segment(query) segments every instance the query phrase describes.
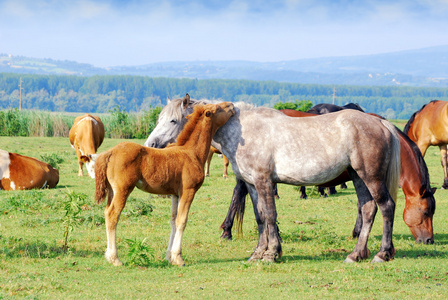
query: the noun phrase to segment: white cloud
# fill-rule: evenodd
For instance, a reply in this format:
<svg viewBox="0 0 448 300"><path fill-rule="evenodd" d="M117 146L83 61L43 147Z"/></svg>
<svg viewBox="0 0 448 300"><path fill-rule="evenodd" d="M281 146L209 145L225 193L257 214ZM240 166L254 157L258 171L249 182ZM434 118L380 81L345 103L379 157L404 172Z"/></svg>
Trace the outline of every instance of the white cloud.
<svg viewBox="0 0 448 300"><path fill-rule="evenodd" d="M339 1L284 0L270 1L236 0L228 2L215 0L179 1L144 1L138 0L130 1L84 0L66 1L46 0L0 1L0 53L73 60L104 66L131 64L135 65L158 61L181 60L224 60L237 59L267 61L277 61L322 56L332 56L376 53L424 47L448 43L448 21L446 17L448 0L386 1Z"/></svg>

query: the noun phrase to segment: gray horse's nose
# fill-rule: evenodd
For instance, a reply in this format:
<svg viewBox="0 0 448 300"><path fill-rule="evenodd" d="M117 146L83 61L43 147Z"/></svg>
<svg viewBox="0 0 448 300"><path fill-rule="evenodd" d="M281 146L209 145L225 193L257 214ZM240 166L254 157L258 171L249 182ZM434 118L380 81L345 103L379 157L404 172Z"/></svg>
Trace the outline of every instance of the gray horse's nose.
<svg viewBox="0 0 448 300"><path fill-rule="evenodd" d="M157 148L158 148L158 144L157 140L155 140L151 142L146 141L144 144L144 146L148 147Z"/></svg>

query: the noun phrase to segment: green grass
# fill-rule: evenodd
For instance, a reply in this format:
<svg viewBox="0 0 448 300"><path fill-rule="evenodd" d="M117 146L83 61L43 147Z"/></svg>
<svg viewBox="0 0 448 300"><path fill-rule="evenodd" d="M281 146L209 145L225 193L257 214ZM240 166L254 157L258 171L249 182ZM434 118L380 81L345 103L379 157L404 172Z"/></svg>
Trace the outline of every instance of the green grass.
<svg viewBox="0 0 448 300"><path fill-rule="evenodd" d="M446 299L448 295L448 209L448 191L438 190L436 194L437 207L434 222L436 243L432 245L417 245L402 218L404 197L400 189L394 229L394 244L397 252L394 260L383 264L371 264L370 260L380 247L382 230L381 215L377 216L369 241L369 248L372 254L369 260L353 264L344 264L343 259L353 250L356 240L350 238L356 216L356 198L353 187L325 199L307 189L309 200L300 200L298 192L291 186L279 185L280 198L277 202L279 226L283 240L283 256L277 264L254 263L246 262L257 243L258 235L251 204L248 200L242 237L234 233L234 241L220 240L220 226L226 215L235 182L232 171L228 180L222 178L222 160L215 155L210 174L197 194L191 208L183 242L183 256L186 262L184 267L171 266L164 259L170 231L169 219L172 200L136 190L132 193L118 225L118 251L124 266L114 267L105 261L106 238L103 212L104 206L94 203L94 182L89 176L78 177L76 156L67 138L0 137L0 149L35 157L60 157L60 184L53 190L0 192L0 298L71 299L89 298L100 299L129 299L158 298L162 299L193 298L265 299L270 298L333 298L382 299L405 298ZM86 203L78 216L81 221L69 235L67 254L63 253L64 235L64 202L68 192L87 194ZM431 147L426 158L433 186L440 188L443 176L437 147ZM127 240L140 243L144 241L151 251L150 260L141 267L129 261L128 253L135 251ZM106 139L99 150L103 152L123 140Z"/></svg>

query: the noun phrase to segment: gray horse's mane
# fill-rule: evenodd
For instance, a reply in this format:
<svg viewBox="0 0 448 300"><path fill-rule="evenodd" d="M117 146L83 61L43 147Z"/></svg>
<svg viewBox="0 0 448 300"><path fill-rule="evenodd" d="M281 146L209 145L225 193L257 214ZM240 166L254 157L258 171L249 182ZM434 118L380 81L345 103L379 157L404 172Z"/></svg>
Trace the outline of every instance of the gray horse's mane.
<svg viewBox="0 0 448 300"><path fill-rule="evenodd" d="M170 105L166 105L162 110L159 117L159 120L167 117L172 118L177 120L181 120L183 116L180 108L182 104L183 99L181 98L171 100L172 104ZM199 99L201 100L194 99L190 99L189 105L187 109L187 114L192 113L194 105L210 104L214 104L224 102L221 100L217 100ZM254 105L243 102L234 102L235 107L241 110L250 110L256 108Z"/></svg>

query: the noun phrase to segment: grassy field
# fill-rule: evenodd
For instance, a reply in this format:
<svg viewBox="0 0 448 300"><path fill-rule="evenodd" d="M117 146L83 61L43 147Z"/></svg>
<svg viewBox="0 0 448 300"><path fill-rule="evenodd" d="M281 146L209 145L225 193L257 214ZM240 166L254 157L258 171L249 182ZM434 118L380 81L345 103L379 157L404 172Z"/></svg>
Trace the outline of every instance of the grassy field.
<svg viewBox="0 0 448 300"><path fill-rule="evenodd" d="M391 298L444 299L448 298L448 191L438 190L436 196L437 206L434 221L435 245L419 245L414 243L412 235L402 219L404 196L399 192L394 230L395 259L385 264L371 264L370 260L379 249L381 241L382 221L379 212L370 236L369 245L372 254L369 260L353 264L344 264L343 259L353 250L356 240L350 237L356 217L356 197L351 183L348 189L328 198L320 198L312 187L307 188L308 200L300 200L298 191L293 186L279 185L280 198L277 202L278 220L283 240L283 256L277 264L253 263L246 262L257 243L258 235L250 201L248 201L242 237L234 233L234 241L221 240L219 227L226 215L235 182L232 172L228 180L222 178L222 160L215 156L210 174L197 194L191 208L183 243L184 267L170 266L164 259L170 231L169 219L172 200L136 190L132 193L118 225L118 251L124 266L114 267L105 261L106 237L103 213L104 205L94 203L94 180L87 176L78 178L76 157L66 138L0 137L0 149L40 158L41 154L61 157L59 186L51 190L0 192L0 299L19 298L41 299L52 298L134 299L151 298L165 299L190 298L264 299L271 298L328 298L387 299ZM65 203L77 195L85 195L85 200L79 202L82 209L68 237L68 251L64 254L63 247L67 223ZM433 187L441 188L443 174L439 159L438 148L431 147L426 157ZM150 260L140 265L132 264L132 245L129 240L139 243L145 240L150 248L148 252ZM123 140L106 139L99 151L104 151ZM135 140L142 145L144 140Z"/></svg>

